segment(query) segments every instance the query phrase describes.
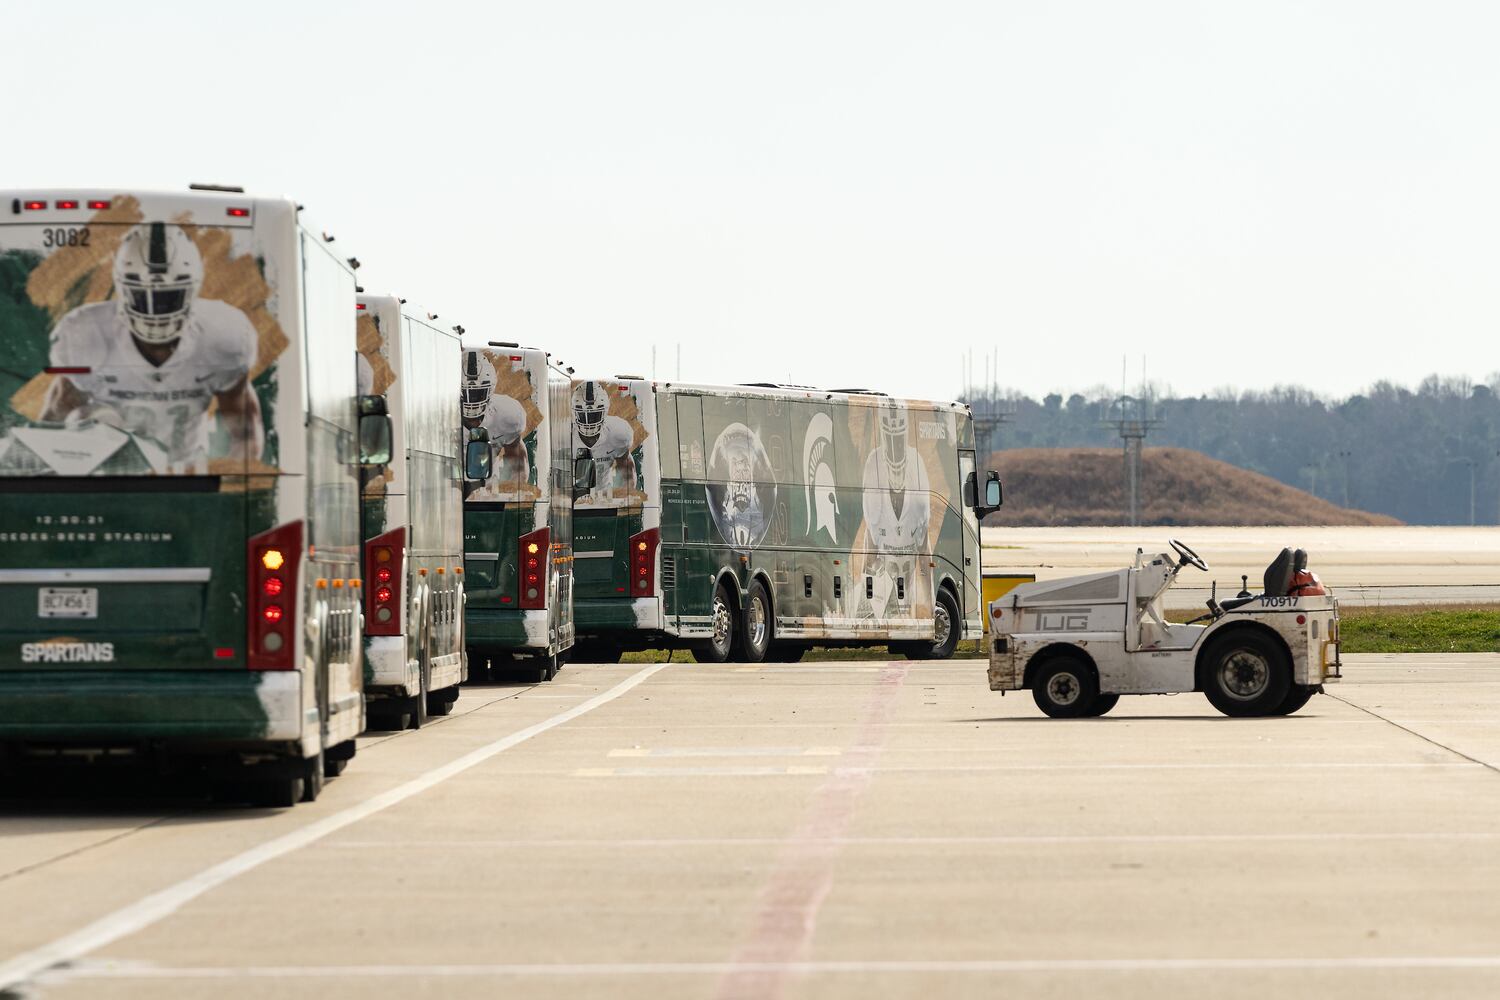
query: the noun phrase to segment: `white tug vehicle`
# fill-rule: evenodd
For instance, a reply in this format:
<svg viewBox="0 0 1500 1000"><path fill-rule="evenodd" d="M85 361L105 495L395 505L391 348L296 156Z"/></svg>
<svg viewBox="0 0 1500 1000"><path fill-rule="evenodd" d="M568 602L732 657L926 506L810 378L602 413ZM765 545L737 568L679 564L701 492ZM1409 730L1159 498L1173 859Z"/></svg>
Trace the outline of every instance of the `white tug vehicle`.
<svg viewBox="0 0 1500 1000"><path fill-rule="evenodd" d="M1148 557L1138 549L1133 567L1121 570L1022 585L990 604L991 634L988 676L992 691L1030 689L1039 708L1053 718L1096 717L1111 711L1122 694L1170 694L1201 690L1220 713L1235 717L1287 715L1298 710L1327 682L1340 679L1337 601L1307 567L1304 550L1283 549L1264 573L1264 592L1252 595L1245 589L1234 599L1218 602L1215 583L1206 614L1186 624L1169 623L1164 618L1163 598L1185 566L1208 570L1208 565L1186 545L1172 539L1170 552Z"/></svg>

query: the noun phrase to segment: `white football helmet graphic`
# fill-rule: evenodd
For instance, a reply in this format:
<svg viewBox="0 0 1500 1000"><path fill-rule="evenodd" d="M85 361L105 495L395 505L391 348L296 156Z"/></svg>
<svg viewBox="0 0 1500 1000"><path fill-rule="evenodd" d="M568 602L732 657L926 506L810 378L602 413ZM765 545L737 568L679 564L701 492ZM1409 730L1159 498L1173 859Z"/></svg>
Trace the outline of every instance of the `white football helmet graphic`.
<svg viewBox="0 0 1500 1000"><path fill-rule="evenodd" d="M909 422L905 409L895 402L881 407L880 418L880 451L888 472L889 487L893 491L906 489L907 444Z"/></svg>
<svg viewBox="0 0 1500 1000"><path fill-rule="evenodd" d="M594 381L585 381L575 388L573 395L573 405L575 424L578 435L585 447L592 448L600 435L607 410L607 395L602 385Z"/></svg>
<svg viewBox="0 0 1500 1000"><path fill-rule="evenodd" d="M810 535L816 529L825 530L833 541L837 542L837 524L838 506L831 457L828 452L832 444L833 427L831 418L825 413L818 412L810 418L804 441L803 468L807 494L807 531Z"/></svg>
<svg viewBox="0 0 1500 1000"><path fill-rule="evenodd" d="M159 222L136 225L124 237L114 259L113 276L119 311L134 336L144 343L163 344L177 340L184 328L203 280L204 267L201 255L194 243L180 228Z"/></svg>
<svg viewBox="0 0 1500 1000"><path fill-rule="evenodd" d="M465 352L463 365L461 399L461 412L463 417L469 419L482 418L485 413L496 382L496 373L492 364L478 350L470 350Z"/></svg>
<svg viewBox="0 0 1500 1000"><path fill-rule="evenodd" d="M491 414L485 424L491 428L491 440L501 446L512 445L520 439L526 428L526 414L521 402L507 395L493 396L489 409Z"/></svg>

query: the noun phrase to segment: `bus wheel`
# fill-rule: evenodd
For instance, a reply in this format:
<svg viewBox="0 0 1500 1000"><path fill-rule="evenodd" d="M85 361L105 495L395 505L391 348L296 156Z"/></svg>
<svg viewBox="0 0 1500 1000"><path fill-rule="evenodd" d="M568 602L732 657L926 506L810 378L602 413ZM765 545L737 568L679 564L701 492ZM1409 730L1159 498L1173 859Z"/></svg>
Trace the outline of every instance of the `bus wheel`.
<svg viewBox="0 0 1500 1000"><path fill-rule="evenodd" d="M742 662L753 663L764 661L774 638L774 619L769 595L763 583L757 580L752 583L745 606L739 653L736 659Z"/></svg>
<svg viewBox="0 0 1500 1000"><path fill-rule="evenodd" d="M466 650L467 670L467 683L474 684L481 684L488 683L490 679L487 656L477 648L470 647Z"/></svg>
<svg viewBox="0 0 1500 1000"><path fill-rule="evenodd" d="M1285 653L1271 637L1258 631L1237 630L1219 636L1205 649L1202 664L1202 685L1207 698L1217 710L1229 717L1254 717L1274 714L1291 689L1291 666Z"/></svg>
<svg viewBox="0 0 1500 1000"><path fill-rule="evenodd" d="M321 750L317 756L303 760L301 766L302 773L301 778L302 789L300 799L304 802L315 802L324 787L326 759L325 755Z"/></svg>
<svg viewBox="0 0 1500 1000"><path fill-rule="evenodd" d="M1098 697L1097 686L1092 668L1082 658L1072 655L1058 655L1049 660L1040 670L1032 685L1034 701L1045 714L1053 718L1086 718Z"/></svg>
<svg viewBox="0 0 1500 1000"><path fill-rule="evenodd" d="M939 589L934 609L934 640L930 642L916 641L890 644L891 654L900 653L911 660L944 659L951 658L956 648L959 630L956 626L959 620L956 601L946 589Z"/></svg>
<svg viewBox="0 0 1500 1000"><path fill-rule="evenodd" d="M735 640L735 617L729 595L721 583L715 590L712 615L713 635L708 642L691 648L696 662L709 663L723 663L729 659Z"/></svg>
<svg viewBox="0 0 1500 1000"><path fill-rule="evenodd" d="M268 773L248 780L243 784L244 796L251 806L263 808L290 808L304 798L303 779L301 773L290 775L283 769L268 769Z"/></svg>
<svg viewBox="0 0 1500 1000"><path fill-rule="evenodd" d="M428 694L427 699L428 711L430 716L446 716L450 714L460 694L456 685Z"/></svg>
<svg viewBox="0 0 1500 1000"><path fill-rule="evenodd" d="M619 663L622 655L622 650L614 644L600 641L586 641L575 644L570 657L574 662L603 665Z"/></svg>

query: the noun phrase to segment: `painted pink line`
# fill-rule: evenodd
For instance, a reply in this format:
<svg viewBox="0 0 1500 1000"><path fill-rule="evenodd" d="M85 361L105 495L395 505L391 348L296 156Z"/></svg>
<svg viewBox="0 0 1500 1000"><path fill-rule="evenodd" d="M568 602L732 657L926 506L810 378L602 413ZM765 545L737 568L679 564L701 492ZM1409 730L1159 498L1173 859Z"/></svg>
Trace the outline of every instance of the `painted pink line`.
<svg viewBox="0 0 1500 1000"><path fill-rule="evenodd" d="M835 863L844 846L841 840L853 820L860 797L873 780L873 767L883 748L888 723L908 671L907 662L887 664L873 689L855 744L843 755L843 763L815 792L801 823L786 839L776 865L760 895L751 930L732 955L731 970L720 981L716 996L721 1000L773 1000L783 994L795 963L806 957L815 931L818 912L832 886Z"/></svg>

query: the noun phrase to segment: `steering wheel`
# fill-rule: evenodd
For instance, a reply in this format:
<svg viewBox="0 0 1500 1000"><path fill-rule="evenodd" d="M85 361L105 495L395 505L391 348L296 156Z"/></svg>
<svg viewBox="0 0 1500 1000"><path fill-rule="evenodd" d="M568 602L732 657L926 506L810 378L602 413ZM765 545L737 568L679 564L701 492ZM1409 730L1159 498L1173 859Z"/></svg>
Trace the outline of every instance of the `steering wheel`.
<svg viewBox="0 0 1500 1000"><path fill-rule="evenodd" d="M1169 543L1171 547L1181 559L1180 565L1186 564L1207 572L1209 568L1205 561L1190 548L1176 539L1172 539Z"/></svg>

